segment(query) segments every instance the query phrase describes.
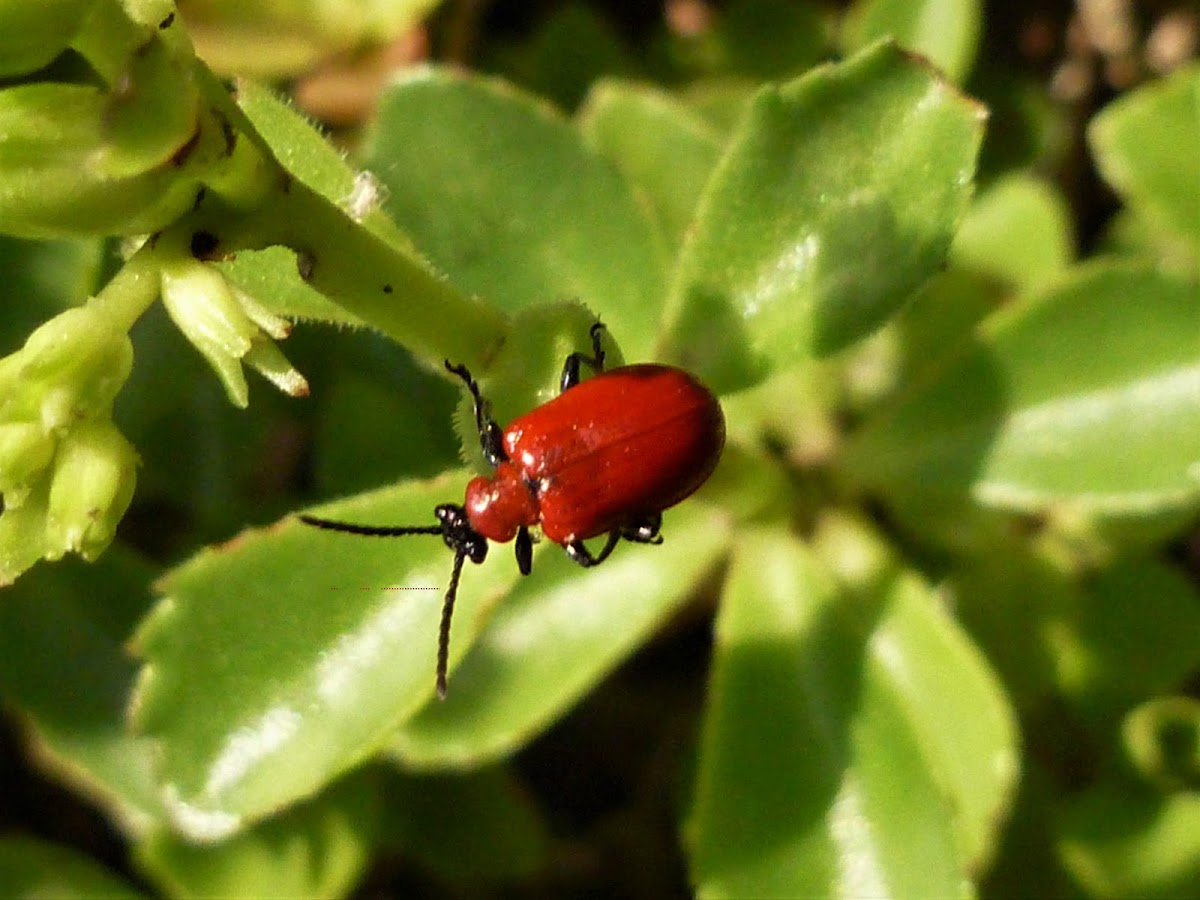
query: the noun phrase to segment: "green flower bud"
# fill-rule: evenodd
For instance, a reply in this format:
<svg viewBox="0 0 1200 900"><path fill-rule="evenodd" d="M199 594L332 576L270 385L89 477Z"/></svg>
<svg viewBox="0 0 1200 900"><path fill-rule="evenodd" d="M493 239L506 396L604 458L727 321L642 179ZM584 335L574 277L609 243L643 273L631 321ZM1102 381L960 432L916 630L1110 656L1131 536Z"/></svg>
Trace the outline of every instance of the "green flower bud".
<svg viewBox="0 0 1200 900"><path fill-rule="evenodd" d="M294 396L305 396L309 390L305 379L286 359L267 334L286 335L289 326L286 322L270 315L256 302L232 286L218 270L208 265L189 260L181 264L164 268L162 274L162 294L164 305L172 319L188 339L206 358L221 380L231 402L242 409L248 405L248 389L242 367L244 359L282 390Z"/></svg>
<svg viewBox="0 0 1200 900"><path fill-rule="evenodd" d="M56 441L38 425L31 423L0 423L0 492L3 496L6 510L19 507L28 495L31 483L50 463L54 455Z"/></svg>
<svg viewBox="0 0 1200 900"><path fill-rule="evenodd" d="M0 390L8 399L0 402L0 422L39 421L45 431L66 428L77 419L108 415L114 398L131 371L133 360L132 344L125 333L116 328L106 316L90 305L67 310L41 326L28 338L24 347L0 363Z"/></svg>
<svg viewBox="0 0 1200 900"><path fill-rule="evenodd" d="M34 71L48 64L67 47L93 2L89 0L0 0L0 78L6 78Z"/></svg>
<svg viewBox="0 0 1200 900"><path fill-rule="evenodd" d="M71 429L61 442L55 461L46 520L46 558L55 559L71 550L90 560L99 555L113 539L117 525L131 501L136 481L137 453L110 420L100 419L80 423Z"/></svg>

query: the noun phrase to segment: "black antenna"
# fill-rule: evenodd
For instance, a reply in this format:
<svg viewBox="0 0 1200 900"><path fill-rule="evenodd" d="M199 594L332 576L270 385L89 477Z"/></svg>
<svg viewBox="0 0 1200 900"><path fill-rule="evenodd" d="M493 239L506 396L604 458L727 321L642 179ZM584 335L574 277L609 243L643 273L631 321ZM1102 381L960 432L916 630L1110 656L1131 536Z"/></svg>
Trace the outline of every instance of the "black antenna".
<svg viewBox="0 0 1200 900"><path fill-rule="evenodd" d="M450 582L444 600L440 624L436 672L436 686L439 700L444 700L447 693L447 674L451 620L452 616L461 572L466 554L464 548L458 548L455 553Z"/></svg>
<svg viewBox="0 0 1200 900"><path fill-rule="evenodd" d="M302 521L315 527L358 535L380 537L389 537L420 534L441 535L444 541L455 553L450 581L444 598L439 630L436 673L436 686L439 699L445 699L447 692L447 677L451 621L464 559L469 558L476 563L481 563L487 555L487 540L472 528L463 507L453 504L442 504L434 511L441 524L432 526L370 526L325 519L304 514L297 517Z"/></svg>
<svg viewBox="0 0 1200 900"><path fill-rule="evenodd" d="M320 528L360 535L386 537L419 534L439 535L444 532L441 526L422 526L404 527L386 526L382 527L361 525L325 519L303 514L297 517L307 524Z"/></svg>

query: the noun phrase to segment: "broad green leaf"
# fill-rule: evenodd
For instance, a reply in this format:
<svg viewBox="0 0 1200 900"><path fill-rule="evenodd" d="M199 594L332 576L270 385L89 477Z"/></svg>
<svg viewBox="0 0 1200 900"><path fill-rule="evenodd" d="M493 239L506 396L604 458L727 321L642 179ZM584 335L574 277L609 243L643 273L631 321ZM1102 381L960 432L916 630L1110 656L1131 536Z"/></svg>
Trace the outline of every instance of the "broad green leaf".
<svg viewBox="0 0 1200 900"><path fill-rule="evenodd" d="M882 335L895 342L896 364L888 370L890 389L897 390L926 379L926 373L943 364L971 341L976 327L989 314L995 311L1005 294L991 279L957 267L953 267L931 278L901 310Z"/></svg>
<svg viewBox="0 0 1200 900"><path fill-rule="evenodd" d="M711 509L693 501L665 514L663 546L657 547L619 547L603 566L584 572L554 547L539 556L533 576L522 580L494 613L485 631L455 674L451 692L444 703L428 706L401 729L392 746L401 758L413 766L469 766L513 751L569 708L688 599L719 560L725 544L727 523Z"/></svg>
<svg viewBox="0 0 1200 900"><path fill-rule="evenodd" d="M1127 206L1116 212L1108 221L1097 248L1097 254L1137 258L1164 271L1174 272L1184 277L1193 277L1197 269L1197 256L1195 248L1189 240L1177 232L1166 231L1152 218L1153 214Z"/></svg>
<svg viewBox="0 0 1200 900"><path fill-rule="evenodd" d="M127 831L138 833L162 814L152 775L152 748L146 739L129 734L125 711L136 668L123 647L136 621L149 605L150 568L114 547L93 565L70 559L32 571L0 595L0 699L28 725L27 739L48 766L104 810Z"/></svg>
<svg viewBox="0 0 1200 900"><path fill-rule="evenodd" d="M348 895L368 863L379 812L373 778L352 776L312 799L259 824L245 832L219 844L207 845L190 842L166 830L155 831L135 848L140 865L169 896L180 898L254 897L307 898L339 897Z"/></svg>
<svg viewBox="0 0 1200 900"><path fill-rule="evenodd" d="M943 587L958 619L1001 676L1015 704L1023 714L1044 706L1059 688L1058 673L1061 666L1076 660L1075 651L1064 648L1058 636L1066 634L1073 643L1077 640L1076 623L1080 610L1080 595L1070 576L1042 559L1002 546L994 546L991 552L969 560L952 572Z"/></svg>
<svg viewBox="0 0 1200 900"><path fill-rule="evenodd" d="M581 113L580 127L590 144L603 156L614 164L648 203L667 246L677 252L693 219L696 204L721 150L722 141L715 130L671 96L655 89L608 80L594 87Z"/></svg>
<svg viewBox="0 0 1200 900"><path fill-rule="evenodd" d="M897 499L931 509L942 503L974 503L989 509L1083 519L1149 515L1166 510L1191 508L1200 492L1197 476L1200 447L1200 295L1194 283L1147 270L1110 263L1097 263L1078 269L1038 293L1008 307L985 322L976 343L925 383L916 385L892 407L879 415L851 440L845 460L852 477Z"/></svg>
<svg viewBox="0 0 1200 900"><path fill-rule="evenodd" d="M717 624L714 668L689 837L693 878L701 896L962 896L971 893L971 874L984 858L1015 773L1014 732L1005 703L986 667L922 585L907 575L865 591L841 591L807 548L786 537L758 530L740 535Z"/></svg>
<svg viewBox="0 0 1200 900"><path fill-rule="evenodd" d="M1147 898L1173 898L1195 896L1200 889L1200 792L1186 791L1160 796L1139 785L1101 782L1073 800L1062 816L1059 849L1062 859L1088 896L1104 898L1132 897Z"/></svg>
<svg viewBox="0 0 1200 900"><path fill-rule="evenodd" d="M1200 670L1200 649L1193 637L1200 632L1200 593L1188 578L1156 561L1135 559L1122 561L1085 581L1072 629L1052 629L1056 635L1058 676L1063 689L1093 720L1120 715L1140 699L1169 691Z"/></svg>
<svg viewBox="0 0 1200 900"><path fill-rule="evenodd" d="M722 137L722 144L740 123L749 109L759 86L757 82L736 78L710 78L697 81L681 89L679 93L680 100L700 117Z"/></svg>
<svg viewBox="0 0 1200 900"><path fill-rule="evenodd" d="M664 293L665 252L647 213L637 202L628 183L600 157L587 149L579 132L545 106L503 84L427 68L410 73L393 83L380 99L379 115L367 138L365 159L389 189L386 207L419 248L461 290L484 297L507 312L556 301L577 299L601 315L633 361L649 357Z"/></svg>
<svg viewBox="0 0 1200 900"><path fill-rule="evenodd" d="M698 372L719 392L750 385L773 370L794 365L807 356L829 355L869 334L942 264L955 226L965 208L982 126L982 110L896 47L885 42L844 63L820 68L781 87L764 87L734 135L701 200L693 230L683 248L671 292L667 356Z"/></svg>
<svg viewBox="0 0 1200 900"><path fill-rule="evenodd" d="M996 548L989 557L964 564L951 578L948 585L959 617L988 654L1026 711L1047 702L1055 692L1070 704L1076 717L1095 727L1106 728L1141 699L1173 689L1200 667L1200 650L1191 636L1200 631L1200 596L1183 576L1158 562L1145 559L1124 559L1082 581L1037 558Z"/></svg>
<svg viewBox="0 0 1200 900"><path fill-rule="evenodd" d="M1054 188L1038 179L1024 174L1012 174L994 183L971 205L952 244L949 257L952 264L978 274L989 276L1015 288L1031 289L1067 268L1074 254L1069 211L1065 200Z"/></svg>
<svg viewBox="0 0 1200 900"><path fill-rule="evenodd" d="M76 850L29 838L7 836L0 839L0 895L15 898L74 898L81 900L136 900L144 895L93 860Z"/></svg>
<svg viewBox="0 0 1200 900"><path fill-rule="evenodd" d="M429 535L392 540L366 538L316 529L288 520L269 529L246 532L222 547L206 550L169 574L161 584L165 597L140 630L136 646L145 660L134 702L134 723L160 744L163 794L175 827L193 839L218 840L248 823L311 793L383 746L390 733L432 697L439 616L452 561L439 536ZM322 516L367 524L432 525L435 504L459 499L467 473L457 472L431 482L410 482L322 509ZM499 596L518 574L506 548L497 548L486 564L463 571L451 645L452 668L466 651L479 627L485 598Z"/></svg>
<svg viewBox="0 0 1200 900"><path fill-rule="evenodd" d="M1164 79L1129 93L1104 108L1090 123L1088 135L1099 170L1130 205L1160 225L1189 241L1195 257L1200 258L1200 64L1184 67Z"/></svg>
<svg viewBox="0 0 1200 900"><path fill-rule="evenodd" d="M452 884L471 884L487 879L528 878L546 867L550 838L533 801L517 778L502 767L487 767L463 773L415 775L396 773L382 782L381 789L388 802L382 811L380 835L383 848L413 858Z"/></svg>
<svg viewBox="0 0 1200 900"><path fill-rule="evenodd" d="M950 81L961 84L973 66L982 18L979 0L859 0L847 12L842 41L848 50L859 49L880 38L891 37L907 49L920 53L945 72Z"/></svg>

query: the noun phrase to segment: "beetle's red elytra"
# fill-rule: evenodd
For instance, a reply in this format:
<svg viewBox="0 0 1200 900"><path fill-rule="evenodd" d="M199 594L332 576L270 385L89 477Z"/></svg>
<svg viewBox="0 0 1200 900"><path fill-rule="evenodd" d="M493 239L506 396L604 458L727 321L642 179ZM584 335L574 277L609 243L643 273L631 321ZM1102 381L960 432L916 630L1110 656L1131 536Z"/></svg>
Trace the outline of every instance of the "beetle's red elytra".
<svg viewBox="0 0 1200 900"><path fill-rule="evenodd" d="M471 395L483 456L495 468L492 477L474 477L466 487L464 505L442 504L435 509L438 526L367 526L301 515L301 520L317 527L371 537L437 533L454 552L454 564L444 602L439 637L436 681L439 698L446 694L450 623L464 559L480 564L486 557L489 540L502 543L515 539L516 560L522 574L530 573L532 562L531 528L538 527L545 538L561 545L572 559L586 568L605 561L621 538L635 543L660 544L661 513L694 493L709 477L721 456L725 434L723 413L714 395L690 374L678 368L654 364L629 365L605 371L600 335L604 327L599 321L591 327L592 356L572 352L563 365L559 396L499 428L468 369L445 361L446 370L462 379ZM594 556L583 541L606 534L604 547ZM579 379L583 364L597 373L588 380Z"/></svg>

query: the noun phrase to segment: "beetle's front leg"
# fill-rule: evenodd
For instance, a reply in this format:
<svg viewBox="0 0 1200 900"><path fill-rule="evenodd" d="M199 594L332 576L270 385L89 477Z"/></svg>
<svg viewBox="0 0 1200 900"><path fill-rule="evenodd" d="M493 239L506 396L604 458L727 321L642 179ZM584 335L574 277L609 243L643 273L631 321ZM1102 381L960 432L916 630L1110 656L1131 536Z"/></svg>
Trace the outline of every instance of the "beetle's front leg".
<svg viewBox="0 0 1200 900"><path fill-rule="evenodd" d="M486 462L494 467L507 460L507 455L503 443L503 433L497 422L492 418L487 401L482 397L478 384L466 366L452 364L449 360L445 360L444 365L447 371L455 375L464 381L472 397L474 417L479 436L481 449Z"/></svg>
<svg viewBox="0 0 1200 900"><path fill-rule="evenodd" d="M589 333L592 341L592 356L589 358L578 352L571 353L565 360L560 380L560 394L580 383L580 370L582 365L587 364L597 375L604 370L605 354L601 345L600 333L606 328L602 322L598 321L591 326Z"/></svg>

